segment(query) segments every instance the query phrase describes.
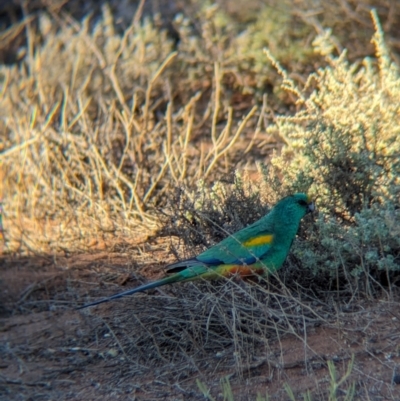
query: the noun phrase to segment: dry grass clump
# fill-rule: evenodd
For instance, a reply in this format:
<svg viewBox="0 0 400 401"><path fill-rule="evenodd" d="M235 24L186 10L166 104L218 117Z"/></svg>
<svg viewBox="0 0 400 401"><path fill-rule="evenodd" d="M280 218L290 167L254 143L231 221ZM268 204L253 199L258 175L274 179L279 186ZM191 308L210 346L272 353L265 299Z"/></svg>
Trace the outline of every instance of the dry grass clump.
<svg viewBox="0 0 400 401"><path fill-rule="evenodd" d="M239 138L248 137L247 153L256 142L249 140L260 131L265 108L256 119L257 108L248 99L240 103L242 110L240 120L235 115L235 105L223 102L226 72L219 58L209 56L219 45L205 42L206 55L195 45L190 52L188 46L198 40L181 32L182 49L178 55L173 49L173 44L164 31L155 28L149 20L139 23L135 20L122 37L115 33L112 16L105 7L104 16L91 31L88 19L81 24L68 20L58 24L44 15L40 18L39 31L29 30L28 55L20 66L0 67L3 86L1 101L2 130L5 134L2 159L3 172L7 179L3 187L7 231L11 250L18 245L37 251L85 247L92 238L118 232L122 235L140 228L148 230L155 228L154 207L164 207L169 190L178 185L192 185L201 178L227 173L243 149L238 143Z"/></svg>

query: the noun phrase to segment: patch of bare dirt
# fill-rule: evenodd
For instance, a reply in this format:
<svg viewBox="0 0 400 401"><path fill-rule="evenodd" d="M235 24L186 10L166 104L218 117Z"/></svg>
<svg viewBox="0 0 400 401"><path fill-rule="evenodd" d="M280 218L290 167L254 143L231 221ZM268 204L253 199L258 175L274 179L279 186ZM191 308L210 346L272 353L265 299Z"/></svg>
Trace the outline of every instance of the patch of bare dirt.
<svg viewBox="0 0 400 401"><path fill-rule="evenodd" d="M337 397L342 400L354 382L355 399L400 400L400 327L399 293L375 302L359 301L356 307L338 304L325 306L296 300L292 305L281 299L282 315L277 312L274 296L252 284L239 285L235 282L214 284L190 283L167 287L83 311L74 311L74 307L86 300L105 296L134 286L147 279L159 276L163 271L159 264L142 263L147 260L138 249L125 253L100 252L70 257L5 258L1 260L0 295L1 312L0 325L0 398L10 400L69 400L74 399L99 400L204 400L195 379L202 381L216 400L223 399L220 379L228 376L236 400L254 400L258 393L273 400L288 400L284 386L286 382L299 400L309 390L316 400L328 399L333 375L329 373L328 360L334 363L338 382L344 376L354 354L354 364L347 380L340 384ZM154 244L152 250L160 261L166 243Z"/></svg>

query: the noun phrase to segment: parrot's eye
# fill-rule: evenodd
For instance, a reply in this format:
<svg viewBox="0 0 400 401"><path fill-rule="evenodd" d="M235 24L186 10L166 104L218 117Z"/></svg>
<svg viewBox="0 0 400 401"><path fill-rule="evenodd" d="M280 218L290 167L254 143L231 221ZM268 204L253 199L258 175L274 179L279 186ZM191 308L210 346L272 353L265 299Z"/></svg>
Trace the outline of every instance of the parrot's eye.
<svg viewBox="0 0 400 401"><path fill-rule="evenodd" d="M298 202L299 205L306 207L308 206L308 203L304 200L300 199Z"/></svg>

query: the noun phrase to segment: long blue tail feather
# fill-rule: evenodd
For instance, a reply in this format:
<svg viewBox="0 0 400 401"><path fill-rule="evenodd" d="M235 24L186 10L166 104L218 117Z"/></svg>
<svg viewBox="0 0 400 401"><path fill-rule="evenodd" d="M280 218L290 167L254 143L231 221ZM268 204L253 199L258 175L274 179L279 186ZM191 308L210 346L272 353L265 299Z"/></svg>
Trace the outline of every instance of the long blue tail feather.
<svg viewBox="0 0 400 401"><path fill-rule="evenodd" d="M185 278L179 274L175 274L175 275L142 285L138 287L116 294L112 296L101 299L97 301L92 302L76 308L76 310L83 309L88 307L97 305L124 297L130 295L148 290L154 288L184 280Z"/></svg>

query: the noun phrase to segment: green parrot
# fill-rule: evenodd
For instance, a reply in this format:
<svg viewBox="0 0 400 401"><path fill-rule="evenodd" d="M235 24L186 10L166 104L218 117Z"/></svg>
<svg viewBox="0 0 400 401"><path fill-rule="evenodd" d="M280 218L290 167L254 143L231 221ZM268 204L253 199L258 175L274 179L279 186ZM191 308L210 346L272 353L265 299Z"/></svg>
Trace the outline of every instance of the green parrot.
<svg viewBox="0 0 400 401"><path fill-rule="evenodd" d="M305 193L298 193L281 199L268 214L249 226L231 235L194 258L187 259L167 266L167 271L170 275L161 279L76 308L79 309L89 307L168 284L200 278L211 279L236 275L246 277L258 275L265 276L269 273L273 273L281 267L286 258L298 230L301 219L309 212L314 211L315 205Z"/></svg>

